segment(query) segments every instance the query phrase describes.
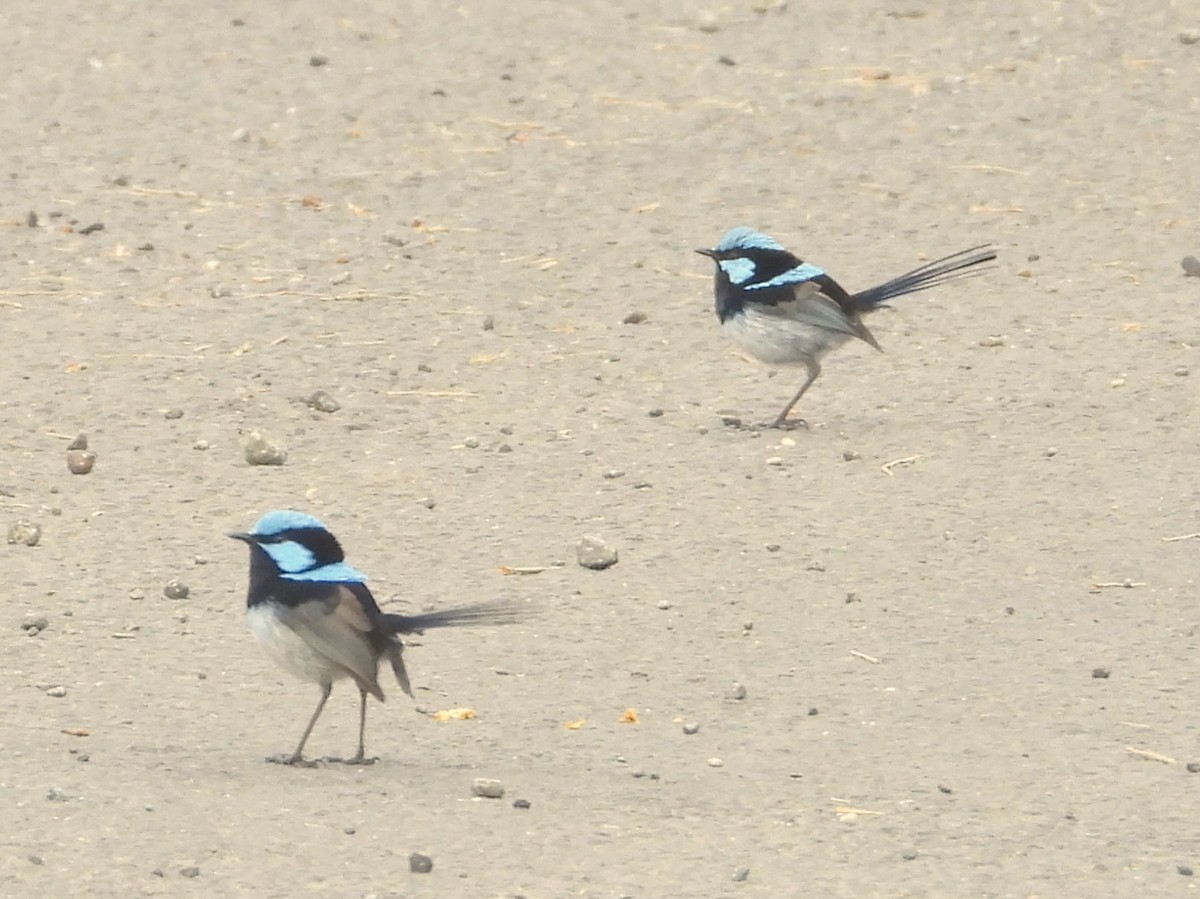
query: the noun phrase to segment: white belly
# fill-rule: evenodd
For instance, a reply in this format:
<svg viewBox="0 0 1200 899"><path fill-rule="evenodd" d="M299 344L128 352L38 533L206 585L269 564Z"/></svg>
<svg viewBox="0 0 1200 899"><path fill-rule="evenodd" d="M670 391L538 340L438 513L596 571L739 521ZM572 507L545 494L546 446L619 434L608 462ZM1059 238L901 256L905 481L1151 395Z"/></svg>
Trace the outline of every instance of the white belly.
<svg viewBox="0 0 1200 899"><path fill-rule="evenodd" d="M722 322L724 332L755 357L769 364L806 364L809 359L816 361L831 350L850 340L850 334L819 327L802 321L775 316L764 315L751 308Z"/></svg>
<svg viewBox="0 0 1200 899"><path fill-rule="evenodd" d="M270 603L261 603L247 609L246 619L248 627L269 656L284 670L305 681L321 684L328 684L347 675L345 669L332 663L328 658L312 649L298 633L280 620L276 607Z"/></svg>

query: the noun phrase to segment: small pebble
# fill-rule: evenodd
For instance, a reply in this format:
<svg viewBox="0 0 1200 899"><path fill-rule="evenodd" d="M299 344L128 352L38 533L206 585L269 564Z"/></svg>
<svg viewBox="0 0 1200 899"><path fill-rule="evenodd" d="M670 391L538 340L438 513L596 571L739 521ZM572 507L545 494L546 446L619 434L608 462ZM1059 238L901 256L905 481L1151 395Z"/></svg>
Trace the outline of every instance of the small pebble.
<svg viewBox="0 0 1200 899"><path fill-rule="evenodd" d="M1092 677L1096 679L1106 679L1110 677L1111 671L1108 667L1097 667L1092 670Z"/></svg>
<svg viewBox="0 0 1200 899"><path fill-rule="evenodd" d="M1191 762L1186 764L1186 770L1190 773L1200 773L1200 762Z"/></svg>
<svg viewBox="0 0 1200 899"><path fill-rule="evenodd" d="M501 781L495 779L481 778L475 778L472 783L472 794L479 797L498 799L503 797L505 789Z"/></svg>
<svg viewBox="0 0 1200 899"><path fill-rule="evenodd" d="M1044 455L1049 458L1051 458L1057 455L1059 451L1058 447L1052 446L1044 450Z"/></svg>
<svg viewBox="0 0 1200 899"><path fill-rule="evenodd" d="M356 832L356 828L353 826L347 826L343 828L343 833L346 835L354 835Z"/></svg>
<svg viewBox="0 0 1200 899"><path fill-rule="evenodd" d="M330 278L331 285L336 286L344 284L351 280L351 271L343 270Z"/></svg>
<svg viewBox="0 0 1200 899"><path fill-rule="evenodd" d="M431 872L433 867L433 862L431 857L423 854L414 852L410 854L409 861L410 873L426 874Z"/></svg>
<svg viewBox="0 0 1200 899"><path fill-rule="evenodd" d="M989 336L979 339L978 344L982 347L1000 347L1004 345L1004 338L999 336Z"/></svg>
<svg viewBox="0 0 1200 899"><path fill-rule="evenodd" d="M95 453L85 450L68 450L66 454L67 467L72 474L81 475L85 475L91 472L94 466L96 459Z"/></svg>
<svg viewBox="0 0 1200 899"><path fill-rule="evenodd" d="M644 312L634 311L625 316L622 321L623 324L641 324L647 320L647 316Z"/></svg>
<svg viewBox="0 0 1200 899"><path fill-rule="evenodd" d="M480 443L478 439L474 437L470 437L463 441L465 447L474 449L479 447Z"/></svg>
<svg viewBox="0 0 1200 899"><path fill-rule="evenodd" d="M424 497L417 500L418 504L428 509L432 509L435 508L436 502L432 497Z"/></svg>
<svg viewBox="0 0 1200 899"><path fill-rule="evenodd" d="M901 857L906 861L910 861L915 860L918 856L918 852L913 849L909 849L902 852Z"/></svg>
<svg viewBox="0 0 1200 899"><path fill-rule="evenodd" d="M1191 276L1200 277L1200 259L1190 255L1185 257L1181 262L1182 267L1186 275Z"/></svg>
<svg viewBox="0 0 1200 899"><path fill-rule="evenodd" d="M648 416L654 418L662 417L664 414L664 410L660 408L654 408L648 411Z"/></svg>
<svg viewBox="0 0 1200 899"><path fill-rule="evenodd" d="M672 604L669 600L660 600L657 604L657 608L661 610L668 610L672 608Z"/></svg>
<svg viewBox="0 0 1200 899"><path fill-rule="evenodd" d="M1188 368L1184 366L1179 366L1174 370L1174 375L1178 377L1185 377L1189 376L1190 372Z"/></svg>
<svg viewBox="0 0 1200 899"><path fill-rule="evenodd" d="M844 450L842 454L843 461L853 461L861 459L861 454L853 450Z"/></svg>
<svg viewBox="0 0 1200 899"><path fill-rule="evenodd" d="M187 598L191 589L177 578L172 578L166 582L163 588L163 594L167 599L177 600Z"/></svg>
<svg viewBox="0 0 1200 899"><path fill-rule="evenodd" d="M1180 875L1187 877L1193 876L1193 869L1189 866L1185 865L1177 866L1177 870Z"/></svg>
<svg viewBox="0 0 1200 899"><path fill-rule="evenodd" d="M200 870L198 866L193 865L191 866L186 866L180 869L179 874L186 878L197 878L200 874Z"/></svg>
<svg viewBox="0 0 1200 899"><path fill-rule="evenodd" d="M57 685L48 688L45 692L49 696L55 698L62 698L67 695L67 691L65 687L61 685Z"/></svg>
<svg viewBox="0 0 1200 899"><path fill-rule="evenodd" d="M777 456L773 456L766 459L766 463L768 466L781 467L784 463L784 458Z"/></svg>
<svg viewBox="0 0 1200 899"><path fill-rule="evenodd" d="M531 801L524 799L516 799L513 803L513 807L519 809L525 810L531 808Z"/></svg>
<svg viewBox="0 0 1200 899"><path fill-rule="evenodd" d="M129 597L132 600L137 601L145 599L145 592L140 588L134 588L130 590Z"/></svg>
<svg viewBox="0 0 1200 899"><path fill-rule="evenodd" d="M617 549L611 547L600 538L593 536L584 536L577 544L576 550L578 565L593 570L604 570L617 563L618 559Z"/></svg>
<svg viewBox="0 0 1200 899"><path fill-rule="evenodd" d="M313 67L322 67L328 64L328 59L325 55L315 54L310 57L309 64Z"/></svg>
<svg viewBox="0 0 1200 899"><path fill-rule="evenodd" d="M733 882L743 882L747 880L750 873L750 869L746 867L740 867L735 870L732 876Z"/></svg>
<svg viewBox="0 0 1200 899"><path fill-rule="evenodd" d="M248 464L255 466L276 466L283 465L287 460L287 451L257 431L253 431L250 435L245 445L245 458Z"/></svg>
<svg viewBox="0 0 1200 899"><path fill-rule="evenodd" d="M495 326L494 315L486 315L482 322L482 329L485 331L493 331Z"/></svg>
<svg viewBox="0 0 1200 899"><path fill-rule="evenodd" d="M684 724L682 730L685 735L693 735L699 732L700 727L698 723L694 722L689 722Z"/></svg>
<svg viewBox="0 0 1200 899"><path fill-rule="evenodd" d="M766 551L773 553L780 551L781 545L777 543L766 543L765 546Z"/></svg>
<svg viewBox="0 0 1200 899"><path fill-rule="evenodd" d="M723 759L716 757L712 757L707 760L707 764L711 767L718 768L723 767Z"/></svg>
<svg viewBox="0 0 1200 899"><path fill-rule="evenodd" d="M50 788L47 792L47 799L50 801L58 801L65 802L70 800L71 798L67 793L57 788Z"/></svg>
<svg viewBox="0 0 1200 899"><path fill-rule="evenodd" d="M40 525L21 519L12 524L7 533L7 544L23 544L27 546L36 546L40 540L41 532Z"/></svg>
<svg viewBox="0 0 1200 899"><path fill-rule="evenodd" d="M1125 385L1126 381L1125 377L1119 377L1111 380L1110 387L1117 388Z"/></svg>
<svg viewBox="0 0 1200 899"><path fill-rule="evenodd" d="M30 863L36 865L44 865L44 860L41 856L33 855L29 855L27 858Z"/></svg>
<svg viewBox="0 0 1200 899"><path fill-rule="evenodd" d="M193 449L200 451L207 451L210 447L210 443L206 440L201 439L196 441L193 445Z"/></svg>
<svg viewBox="0 0 1200 899"><path fill-rule="evenodd" d="M67 447L68 450L84 450L88 449L88 437L86 433L80 433L70 441Z"/></svg>
<svg viewBox="0 0 1200 899"><path fill-rule="evenodd" d="M184 415L184 411L179 408L172 408L165 411L164 416L168 420L180 420Z"/></svg>
<svg viewBox="0 0 1200 899"><path fill-rule="evenodd" d="M747 691L744 685L738 682L734 682L731 689L730 696L734 701L741 701L745 699L747 695Z"/></svg>
<svg viewBox="0 0 1200 899"><path fill-rule="evenodd" d="M21 628L32 635L35 635L48 627L48 620L46 616L42 615L28 615L22 623Z"/></svg>
<svg viewBox="0 0 1200 899"><path fill-rule="evenodd" d="M326 391L318 389L304 399L305 405L316 411L324 413L332 413L337 412L341 408L340 404Z"/></svg>
<svg viewBox="0 0 1200 899"><path fill-rule="evenodd" d="M625 473L620 470L613 469L605 472L604 473L602 478L612 480L624 477Z"/></svg>
<svg viewBox="0 0 1200 899"><path fill-rule="evenodd" d="M250 138L250 133L248 129L244 127L242 127L235 130L229 139L233 142L248 142Z"/></svg>
<svg viewBox="0 0 1200 899"><path fill-rule="evenodd" d="M27 213L26 222L27 227L32 228L38 227L39 222L39 218L36 212L32 210Z"/></svg>
<svg viewBox="0 0 1200 899"><path fill-rule="evenodd" d="M1191 29L1183 31L1178 34L1178 40L1185 45L1195 45L1200 43L1200 29ZM1198 272L1189 272L1189 274L1200 274L1200 261L1197 265Z"/></svg>

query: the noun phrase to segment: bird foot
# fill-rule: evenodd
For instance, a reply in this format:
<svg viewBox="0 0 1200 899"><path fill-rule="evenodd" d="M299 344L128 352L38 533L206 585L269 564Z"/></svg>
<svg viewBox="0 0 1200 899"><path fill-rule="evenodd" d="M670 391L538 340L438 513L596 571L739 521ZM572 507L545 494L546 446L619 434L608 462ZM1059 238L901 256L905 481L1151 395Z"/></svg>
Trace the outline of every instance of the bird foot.
<svg viewBox="0 0 1200 899"><path fill-rule="evenodd" d="M331 764L358 765L366 766L373 765L378 761L378 757L366 757L362 755L357 755L350 758L330 757L326 757L324 761Z"/></svg>
<svg viewBox="0 0 1200 899"><path fill-rule="evenodd" d="M277 764L295 767L312 768L317 768L320 764L320 760L305 760L302 756L295 754L278 754L280 755L269 756L265 759L268 763Z"/></svg>
<svg viewBox="0 0 1200 899"><path fill-rule="evenodd" d="M810 431L809 422L801 418L780 418L773 421L763 421L761 425L753 425L750 430L759 431L797 431L803 427L805 431Z"/></svg>

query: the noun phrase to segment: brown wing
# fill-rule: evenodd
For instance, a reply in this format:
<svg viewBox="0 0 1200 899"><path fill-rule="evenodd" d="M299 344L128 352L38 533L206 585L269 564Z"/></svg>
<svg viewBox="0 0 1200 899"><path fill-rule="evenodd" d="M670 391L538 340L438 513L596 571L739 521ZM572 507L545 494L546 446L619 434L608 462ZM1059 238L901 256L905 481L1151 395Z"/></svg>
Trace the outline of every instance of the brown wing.
<svg viewBox="0 0 1200 899"><path fill-rule="evenodd" d="M831 331L840 331L862 340L877 349L881 348L858 314L848 310L834 298L828 295L816 279L794 285L792 298L770 305L757 307L760 314L793 320Z"/></svg>
<svg viewBox="0 0 1200 899"><path fill-rule="evenodd" d="M295 631L315 650L345 670L349 676L353 677L361 689L382 701L385 697L376 679L380 652L371 636L373 625L369 616L353 592L344 587L333 587L328 595L320 599L310 599L294 607L287 607L281 619Z"/></svg>

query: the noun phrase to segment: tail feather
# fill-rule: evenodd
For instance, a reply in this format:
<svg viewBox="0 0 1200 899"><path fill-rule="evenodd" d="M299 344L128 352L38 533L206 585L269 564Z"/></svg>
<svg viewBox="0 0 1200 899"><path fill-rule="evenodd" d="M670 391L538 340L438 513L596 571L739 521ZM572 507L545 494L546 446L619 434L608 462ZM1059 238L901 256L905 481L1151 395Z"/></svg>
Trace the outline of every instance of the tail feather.
<svg viewBox="0 0 1200 899"><path fill-rule="evenodd" d="M998 253L989 245L980 245L925 264L905 274L853 295L854 304L857 311L866 312L893 298L929 289L951 281L966 279L980 275L983 270L965 271L975 266L995 260Z"/></svg>
<svg viewBox="0 0 1200 899"><path fill-rule="evenodd" d="M403 648L399 641L392 641L388 654L394 674L401 689L411 698L413 695L410 682L402 656Z"/></svg>
<svg viewBox="0 0 1200 899"><path fill-rule="evenodd" d="M491 601L449 609L411 615L382 612L380 622L384 629L394 634L418 634L430 629L466 626L489 626L515 623L523 617L522 610L513 602Z"/></svg>

